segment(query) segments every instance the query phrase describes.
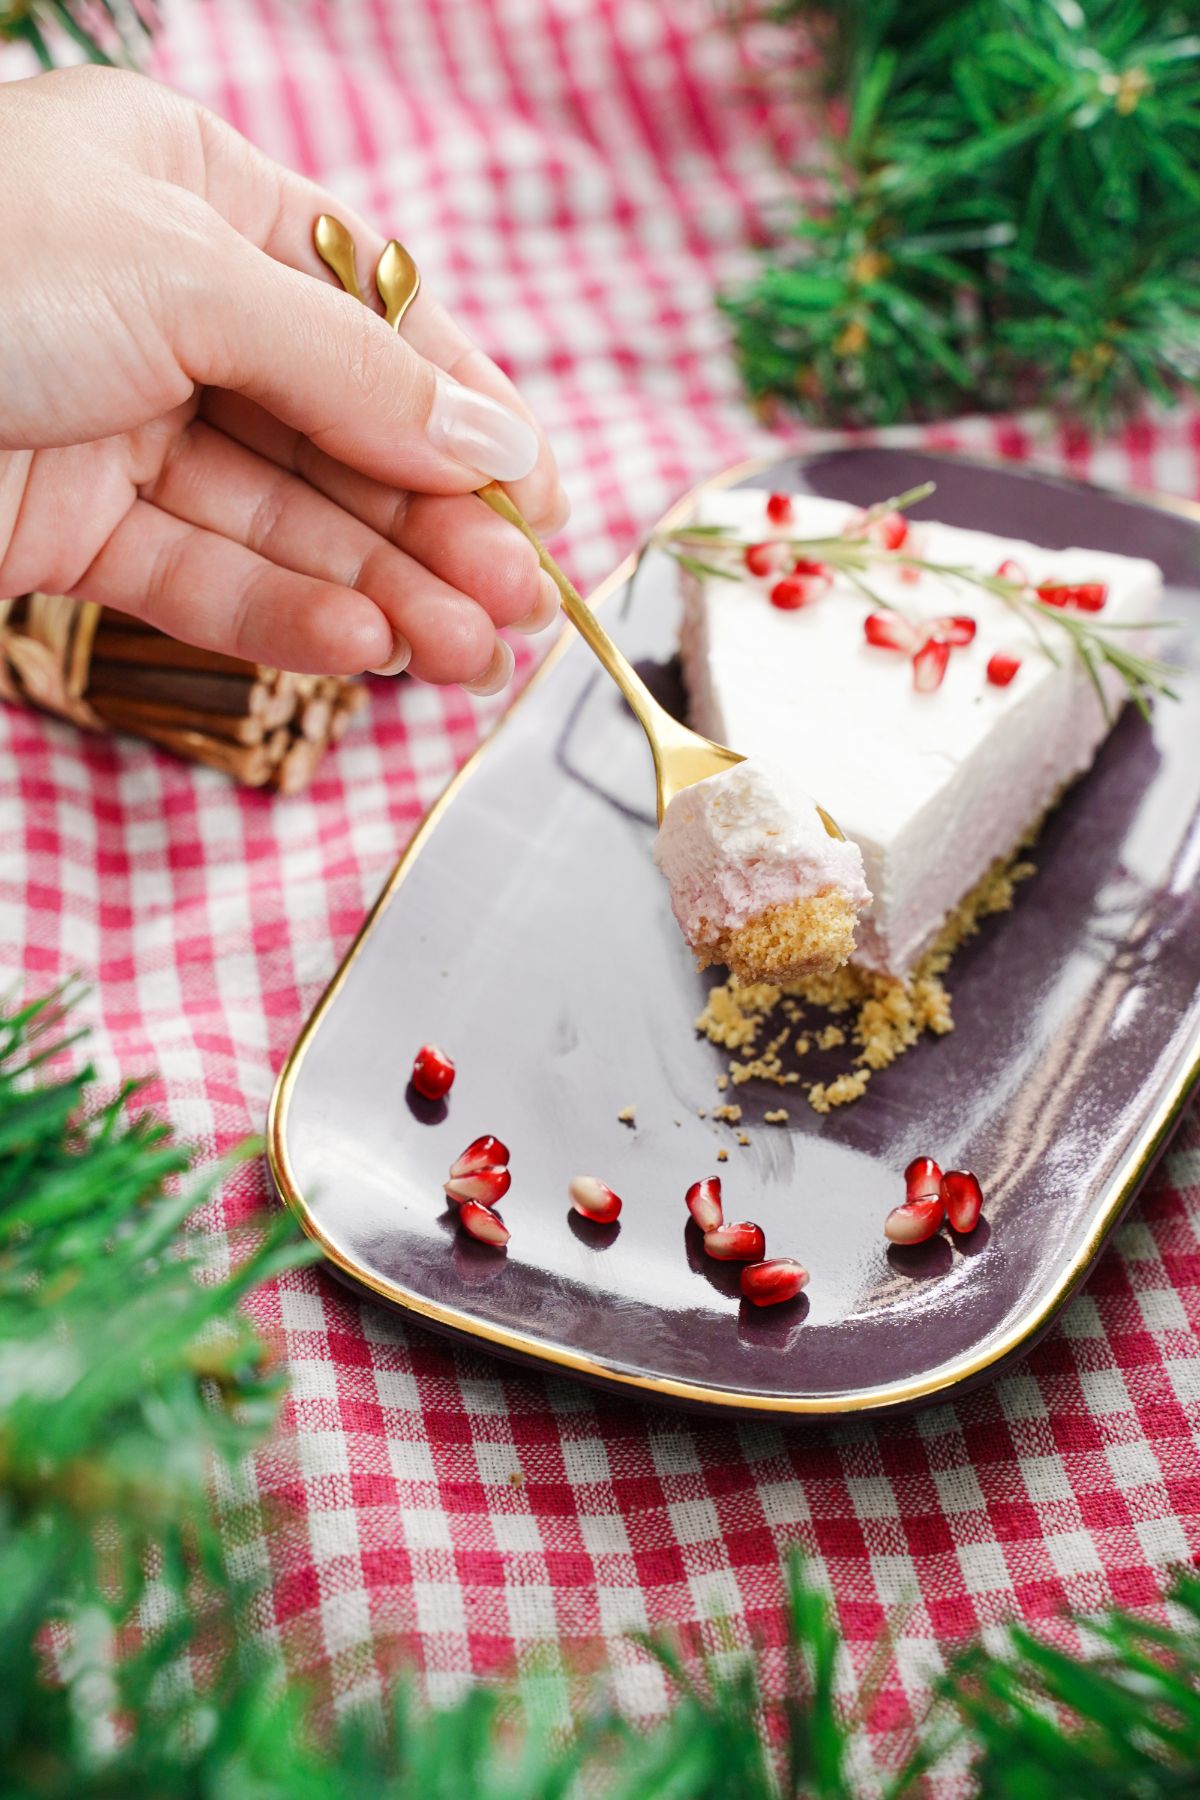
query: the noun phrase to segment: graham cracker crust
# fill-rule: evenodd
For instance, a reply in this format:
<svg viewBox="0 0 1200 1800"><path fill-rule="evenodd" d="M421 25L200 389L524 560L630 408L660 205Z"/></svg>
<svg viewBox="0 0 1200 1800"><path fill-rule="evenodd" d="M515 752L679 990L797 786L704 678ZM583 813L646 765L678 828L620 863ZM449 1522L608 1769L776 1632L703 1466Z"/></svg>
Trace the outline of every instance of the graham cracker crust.
<svg viewBox="0 0 1200 1800"><path fill-rule="evenodd" d="M715 963L730 968L732 980L743 990L766 980L776 984L790 984L802 978L836 974L847 962L854 950L856 910L848 896L834 889L771 907L741 927L721 932L713 942L694 945L700 969Z"/></svg>

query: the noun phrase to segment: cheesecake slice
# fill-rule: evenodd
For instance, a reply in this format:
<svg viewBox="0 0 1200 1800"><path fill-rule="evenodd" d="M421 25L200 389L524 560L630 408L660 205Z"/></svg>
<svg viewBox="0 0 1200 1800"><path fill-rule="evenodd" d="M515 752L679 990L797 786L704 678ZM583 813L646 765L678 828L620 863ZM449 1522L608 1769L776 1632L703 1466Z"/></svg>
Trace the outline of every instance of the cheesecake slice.
<svg viewBox="0 0 1200 1800"><path fill-rule="evenodd" d="M858 924L854 966L901 982L912 975L950 917L1000 859L1011 857L1067 785L1089 767L1127 693L1119 673L1099 668L1108 715L1065 630L1043 621L1039 634L999 596L966 582L883 559L862 572L870 596L845 574L802 563L798 575L766 551L733 555L737 580L684 572L681 652L693 726L784 778L811 784L860 855L873 904ZM926 562L994 574L1003 567L1052 595L1068 594L1076 617L1087 611L1098 629L1154 619L1163 577L1150 561L1082 548L1058 550L938 523L899 524L902 549ZM703 496L695 522L751 545L854 533L860 516L848 505L819 498L734 490ZM723 918L710 914L698 934L716 960L729 959L737 929L776 901L775 874L782 848L753 817L754 789L748 786L737 821L739 882ZM692 827L714 845L725 825L710 816ZM1130 648L1151 648L1136 630L1121 637Z"/></svg>

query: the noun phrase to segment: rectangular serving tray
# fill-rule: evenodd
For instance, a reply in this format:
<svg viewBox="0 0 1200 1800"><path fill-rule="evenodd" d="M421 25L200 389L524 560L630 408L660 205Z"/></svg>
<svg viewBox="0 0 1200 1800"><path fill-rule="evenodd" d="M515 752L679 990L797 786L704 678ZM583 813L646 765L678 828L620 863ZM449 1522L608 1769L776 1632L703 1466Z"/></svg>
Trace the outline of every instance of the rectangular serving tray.
<svg viewBox="0 0 1200 1800"><path fill-rule="evenodd" d="M711 979L692 970L649 853L655 827L650 759L639 729L582 644L569 637L424 821L279 1075L269 1121L269 1161L278 1190L343 1279L432 1327L508 1356L679 1405L812 1419L917 1406L994 1375L1030 1347L1091 1266L1158 1156L1200 1076L1200 524L1190 511L1023 471L901 450L855 449L732 472L712 485L752 482L868 504L932 478L928 516L1059 547L1077 543L1151 557L1163 567L1181 702L1158 704L1151 727L1127 709L1092 770L1049 819L1014 908L960 950L950 971L956 1031L912 1049L853 1106L819 1119L792 1093L787 1127L763 1124L781 1091L753 1082L737 1090L749 1147L711 1117L725 1056L692 1029ZM704 1257L682 1202L688 1184L710 1172L723 1175L727 1217L757 1219L773 1253L799 1256L813 1278L797 1302L759 1311L738 1300L735 1270ZM895 1250L882 1239L882 1219L902 1194L901 1170L919 1152L981 1174L987 1219L970 1239ZM674 564L651 551L630 593L628 562L593 596L625 652L669 695L679 618ZM509 1143L514 1184L502 1208L513 1237L502 1254L463 1237L441 1191L451 1158L485 1130ZM432 1107L405 1088L415 1049L429 1039L446 1046L460 1071L447 1103ZM567 1183L575 1173L595 1173L625 1198L619 1226L599 1229L568 1210Z"/></svg>

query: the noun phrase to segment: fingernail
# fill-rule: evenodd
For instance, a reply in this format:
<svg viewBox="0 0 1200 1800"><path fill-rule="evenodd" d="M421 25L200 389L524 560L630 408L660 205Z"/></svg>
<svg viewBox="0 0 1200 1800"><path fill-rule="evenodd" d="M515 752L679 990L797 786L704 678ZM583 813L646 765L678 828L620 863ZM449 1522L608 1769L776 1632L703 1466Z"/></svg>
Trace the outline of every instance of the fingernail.
<svg viewBox="0 0 1200 1800"><path fill-rule="evenodd" d="M511 629L526 634L534 634L547 628L556 618L561 604L559 592L551 577L544 571L539 571L538 579L539 599L530 613L512 625Z"/></svg>
<svg viewBox="0 0 1200 1800"><path fill-rule="evenodd" d="M509 683L515 668L515 656L509 645L501 639L497 639L491 659L486 670L472 681L461 684L465 691L479 697L491 696L501 691Z"/></svg>
<svg viewBox="0 0 1200 1800"><path fill-rule="evenodd" d="M538 442L532 427L489 396L437 372L434 402L426 427L428 437L437 449L475 470L501 481L517 480L531 472L538 458Z"/></svg>
<svg viewBox="0 0 1200 1800"><path fill-rule="evenodd" d="M392 656L385 664L368 672L381 676L394 676L404 672L411 659L412 651L408 641L396 633L394 640Z"/></svg>

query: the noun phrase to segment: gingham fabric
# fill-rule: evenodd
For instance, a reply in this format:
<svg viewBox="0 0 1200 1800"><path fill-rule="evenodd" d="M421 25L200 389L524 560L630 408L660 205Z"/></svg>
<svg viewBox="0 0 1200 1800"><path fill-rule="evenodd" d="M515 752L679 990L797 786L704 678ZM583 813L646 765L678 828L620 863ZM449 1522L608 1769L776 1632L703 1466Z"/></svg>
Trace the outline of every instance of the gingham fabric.
<svg viewBox="0 0 1200 1800"><path fill-rule="evenodd" d="M258 1624L293 1669L325 1683L339 1706L376 1696L396 1663L415 1664L434 1700L481 1676L510 1672L563 1718L575 1678L607 1665L619 1702L640 1719L667 1702L662 1678L624 1634L672 1625L690 1648L781 1643L780 1552L799 1540L835 1602L847 1649L840 1678L850 1694L886 1621L896 1632L862 1754L882 1767L897 1753L949 1651L983 1628L1018 1617L1055 1629L1062 1608L1157 1604L1168 1568L1200 1551L1199 1130L1193 1113L1149 1192L1063 1320L1023 1367L982 1393L902 1422L817 1430L701 1419L615 1399L455 1348L351 1296L316 1268L284 1279L251 1300L255 1320L280 1340L292 1383L282 1434L229 1495L245 1568L266 1574ZM517 378L551 430L575 505L562 556L582 583L599 579L680 490L717 469L790 440L758 426L742 398L712 294L737 275L789 187L783 163L806 121L766 96L749 51L721 29L711 0L174 0L158 45L158 71L221 112L273 155L312 174L411 244L430 284ZM79 968L96 982L88 1008L105 1077L159 1070L152 1096L183 1134L214 1150L262 1127L273 1078L353 931L418 820L497 711L457 693L375 682L370 713L297 800L249 794L130 742L102 741L19 711L0 715L0 967L38 989ZM1103 445L1040 423L970 420L910 435L927 444L999 453L1120 483L1200 495L1200 417L1188 410L1144 421ZM261 1167L235 1178L202 1223L214 1234L271 1201Z"/></svg>

